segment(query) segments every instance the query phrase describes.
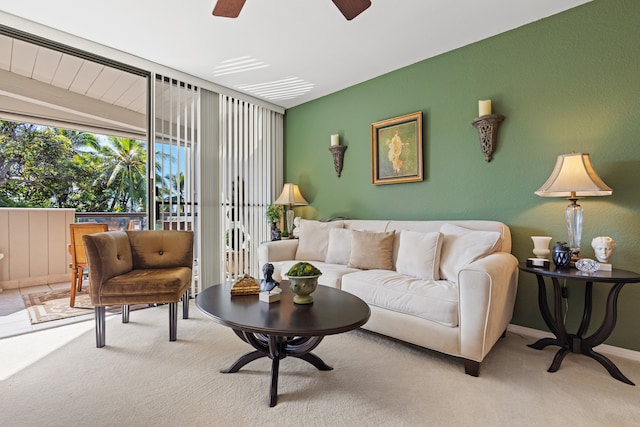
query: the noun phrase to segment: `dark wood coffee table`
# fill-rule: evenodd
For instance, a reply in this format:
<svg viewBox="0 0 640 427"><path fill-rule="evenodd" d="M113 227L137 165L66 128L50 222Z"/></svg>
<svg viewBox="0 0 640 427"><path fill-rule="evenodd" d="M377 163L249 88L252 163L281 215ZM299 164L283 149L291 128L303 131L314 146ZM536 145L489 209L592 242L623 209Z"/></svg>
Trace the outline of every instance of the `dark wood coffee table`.
<svg viewBox="0 0 640 427"><path fill-rule="evenodd" d="M367 304L357 297L341 290L320 285L313 294L313 303L306 305L293 304L293 295L287 281L280 284L282 290L281 301L272 303L260 302L257 295L239 296L230 296L231 283L211 286L198 294L195 301L198 309L218 322L231 328L244 341L256 349L243 355L227 369L222 370L223 373L235 373L248 363L263 357L272 359L269 407L277 404L277 390L279 366L280 360L289 356L304 360L320 370L333 370L321 358L310 352L317 347L326 335L338 334L358 328L369 320L370 310Z"/></svg>

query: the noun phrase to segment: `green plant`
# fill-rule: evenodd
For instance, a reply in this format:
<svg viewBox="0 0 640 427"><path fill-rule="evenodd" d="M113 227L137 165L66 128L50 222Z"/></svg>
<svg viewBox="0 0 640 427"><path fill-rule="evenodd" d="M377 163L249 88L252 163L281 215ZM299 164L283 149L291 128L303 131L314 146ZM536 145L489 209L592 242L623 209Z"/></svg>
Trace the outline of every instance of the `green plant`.
<svg viewBox="0 0 640 427"><path fill-rule="evenodd" d="M282 217L282 206L276 205L269 205L265 213L265 216L271 224L279 221Z"/></svg>
<svg viewBox="0 0 640 427"><path fill-rule="evenodd" d="M298 262L291 267L287 273L287 276L293 277L297 277L318 276L322 274L322 272L311 264L306 262Z"/></svg>

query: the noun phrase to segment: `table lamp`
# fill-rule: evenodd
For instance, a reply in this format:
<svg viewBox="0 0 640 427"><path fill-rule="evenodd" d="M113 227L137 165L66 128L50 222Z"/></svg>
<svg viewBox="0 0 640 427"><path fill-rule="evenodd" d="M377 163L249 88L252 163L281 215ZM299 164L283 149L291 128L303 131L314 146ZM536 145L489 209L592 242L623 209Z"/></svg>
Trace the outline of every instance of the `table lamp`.
<svg viewBox="0 0 640 427"><path fill-rule="evenodd" d="M569 244L573 258L577 258L580 250L583 216L583 209L577 202L578 198L589 196L602 196L611 195L613 190L605 184L595 171L588 153L572 153L559 155L554 168L549 178L534 194L544 197L567 197L570 203L565 212L569 238Z"/></svg>
<svg viewBox="0 0 640 427"><path fill-rule="evenodd" d="M301 206L308 205L308 203L301 194L297 184L285 183L282 192L279 197L275 200L274 204L288 206L285 217L285 226L289 235L292 233L294 215L293 206Z"/></svg>

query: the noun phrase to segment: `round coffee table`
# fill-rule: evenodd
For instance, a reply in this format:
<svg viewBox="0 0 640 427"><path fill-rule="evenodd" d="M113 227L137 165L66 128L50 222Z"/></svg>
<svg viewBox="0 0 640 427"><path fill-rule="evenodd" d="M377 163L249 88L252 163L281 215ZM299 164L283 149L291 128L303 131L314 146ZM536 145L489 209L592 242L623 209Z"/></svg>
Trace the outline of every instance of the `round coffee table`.
<svg viewBox="0 0 640 427"><path fill-rule="evenodd" d="M313 304L301 305L293 303L293 295L286 280L280 286L282 292L280 301L271 303L259 301L258 295L230 296L231 283L211 286L197 295L195 303L198 309L218 322L233 329L240 338L256 349L243 355L227 369L220 371L224 373L235 373L248 363L263 357L272 359L269 407L277 404L277 386L280 360L289 356L304 360L320 370L329 370L333 369L311 351L319 345L324 336L346 332L357 328L368 322L370 310L367 304L357 297L341 290L320 285L313 294Z"/></svg>

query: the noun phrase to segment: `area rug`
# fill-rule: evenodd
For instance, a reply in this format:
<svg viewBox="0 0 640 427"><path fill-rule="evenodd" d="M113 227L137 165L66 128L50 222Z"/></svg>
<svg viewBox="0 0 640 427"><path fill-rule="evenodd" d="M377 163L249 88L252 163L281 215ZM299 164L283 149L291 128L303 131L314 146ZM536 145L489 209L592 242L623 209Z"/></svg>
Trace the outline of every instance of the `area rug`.
<svg viewBox="0 0 640 427"><path fill-rule="evenodd" d="M91 303L89 294L85 291L76 294L75 307L69 307L70 295L70 290L53 290L51 291L27 294L23 295L23 299L32 325L57 320L85 315L93 313L93 307Z"/></svg>
<svg viewBox="0 0 640 427"><path fill-rule="evenodd" d="M51 291L27 294L23 295L23 299L32 325L52 321L86 315L92 315L94 312L94 307L91 303L90 296L86 290L77 293L74 307L69 307L70 294L70 290L51 290ZM116 314L121 313L121 306L114 306L112 307L107 307L107 314ZM136 305L130 307L130 311L148 307L145 305Z"/></svg>

